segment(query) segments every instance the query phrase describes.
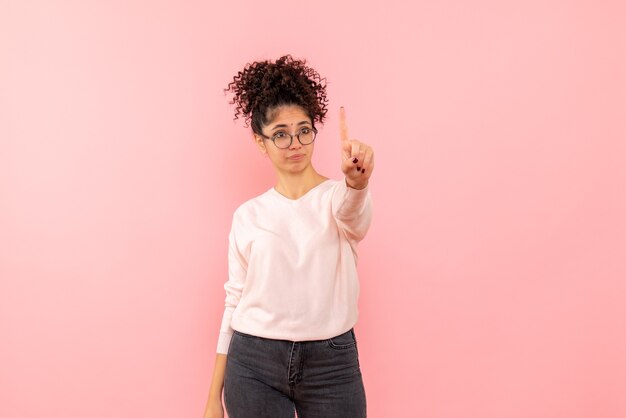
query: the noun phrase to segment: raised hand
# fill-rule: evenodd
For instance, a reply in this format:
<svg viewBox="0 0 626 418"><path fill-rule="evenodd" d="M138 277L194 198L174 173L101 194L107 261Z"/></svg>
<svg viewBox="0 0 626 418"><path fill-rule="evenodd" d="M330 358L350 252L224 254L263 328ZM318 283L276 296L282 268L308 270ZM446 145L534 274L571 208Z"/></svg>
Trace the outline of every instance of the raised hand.
<svg viewBox="0 0 626 418"><path fill-rule="evenodd" d="M354 139L349 139L346 121L345 110L343 106L340 109L339 125L340 129L340 137L342 153L342 162L341 169L345 176L348 186L357 189L362 189L366 187L374 167L374 153L371 147L361 142Z"/></svg>

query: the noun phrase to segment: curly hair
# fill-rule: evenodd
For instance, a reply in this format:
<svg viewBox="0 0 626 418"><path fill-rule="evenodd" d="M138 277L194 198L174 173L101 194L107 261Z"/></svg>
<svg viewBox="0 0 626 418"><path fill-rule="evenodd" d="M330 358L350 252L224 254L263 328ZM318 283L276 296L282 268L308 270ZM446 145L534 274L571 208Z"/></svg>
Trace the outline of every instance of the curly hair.
<svg viewBox="0 0 626 418"><path fill-rule="evenodd" d="M274 110L276 106L292 104L301 106L310 118L314 127L316 120L323 123L327 110L326 79L319 76L318 72L306 65L306 60L295 60L289 54L281 57L273 64L270 60L248 63L234 78L224 90L224 94L229 91L233 92L234 96L230 104L236 104L234 121L241 115L245 117L245 126L248 127L251 120L253 133L262 134L262 128L271 120L268 111Z"/></svg>

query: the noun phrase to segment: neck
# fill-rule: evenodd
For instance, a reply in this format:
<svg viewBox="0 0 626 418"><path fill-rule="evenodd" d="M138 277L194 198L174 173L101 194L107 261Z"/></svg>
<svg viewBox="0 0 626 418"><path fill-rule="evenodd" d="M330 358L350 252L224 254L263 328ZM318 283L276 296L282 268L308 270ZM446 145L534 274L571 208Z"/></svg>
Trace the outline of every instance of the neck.
<svg viewBox="0 0 626 418"><path fill-rule="evenodd" d="M327 178L317 173L313 167L310 164L304 171L295 173L278 171L277 174L278 179L275 188L281 194L291 199L297 199L307 193L311 189L327 179Z"/></svg>

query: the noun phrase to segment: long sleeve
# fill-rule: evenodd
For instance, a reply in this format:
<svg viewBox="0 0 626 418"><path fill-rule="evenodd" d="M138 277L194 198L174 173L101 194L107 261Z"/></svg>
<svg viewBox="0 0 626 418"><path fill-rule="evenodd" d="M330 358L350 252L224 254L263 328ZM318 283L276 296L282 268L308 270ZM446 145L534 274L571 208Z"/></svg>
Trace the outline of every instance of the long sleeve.
<svg viewBox="0 0 626 418"><path fill-rule="evenodd" d="M358 321L359 282L357 269L358 245L368 231L372 217L372 204L368 188L357 190L349 187L345 180L328 179L314 187L298 199L291 199L281 194L273 187L264 193L242 203L234 213L228 241L228 279L224 285L226 293L224 311L217 344L217 352L227 355L232 346L234 332L241 332L265 338L298 341L326 339L346 331Z"/></svg>
<svg viewBox="0 0 626 418"><path fill-rule="evenodd" d="M332 200L332 212L339 226L344 232L353 246L364 238L370 226L372 219L372 207L371 196L369 192L369 185L363 189L359 190L349 187L345 180L340 182Z"/></svg>
<svg viewBox="0 0 626 418"><path fill-rule="evenodd" d="M225 282L224 287L226 294L224 311L221 324L217 347L217 353L227 354L233 332L231 325L231 320L233 312L240 301L247 273L247 262L237 246L236 232L237 228L237 218L234 214L229 236L228 259L228 280Z"/></svg>

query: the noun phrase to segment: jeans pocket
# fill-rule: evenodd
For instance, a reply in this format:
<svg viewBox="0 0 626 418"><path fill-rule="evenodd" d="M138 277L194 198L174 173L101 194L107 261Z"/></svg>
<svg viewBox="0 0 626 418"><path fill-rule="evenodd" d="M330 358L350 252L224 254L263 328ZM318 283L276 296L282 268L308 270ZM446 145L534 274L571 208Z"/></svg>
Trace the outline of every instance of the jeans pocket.
<svg viewBox="0 0 626 418"><path fill-rule="evenodd" d="M331 338L327 339L327 343L330 348L337 350L343 350L352 348L356 346L356 340L351 328L350 330L346 332Z"/></svg>

